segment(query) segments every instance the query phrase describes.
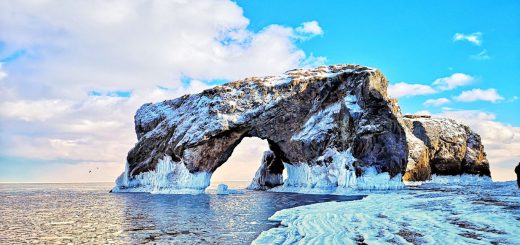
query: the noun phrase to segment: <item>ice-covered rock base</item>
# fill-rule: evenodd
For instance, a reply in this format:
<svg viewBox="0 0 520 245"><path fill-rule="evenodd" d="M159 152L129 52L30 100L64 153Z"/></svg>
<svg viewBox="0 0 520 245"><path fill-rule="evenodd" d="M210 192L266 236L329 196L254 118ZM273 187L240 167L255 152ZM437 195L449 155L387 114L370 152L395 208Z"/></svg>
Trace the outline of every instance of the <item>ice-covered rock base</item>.
<svg viewBox="0 0 520 245"><path fill-rule="evenodd" d="M443 178L443 180L435 179L431 182L425 183L426 188L421 188L381 194L374 193L361 200L345 202L330 202L297 207L276 212L269 220L281 222L281 226L262 233L252 244L520 244L520 195L520 191L514 182L492 182L483 177L479 182L468 182L478 177L472 176Z"/></svg>
<svg viewBox="0 0 520 245"><path fill-rule="evenodd" d="M269 190L275 192L296 192L300 193L331 194L346 194L358 190L379 190L400 189L404 187L400 174L392 178L387 172L382 173L378 173L374 167L366 168L363 174L358 177L354 166L356 161L350 150L339 152L334 149L327 149L323 155L316 160L323 161L329 158L331 162L325 165L313 165L303 164L295 165L284 163L285 168L287 171L287 178L284 182L283 186L276 187Z"/></svg>
<svg viewBox="0 0 520 245"><path fill-rule="evenodd" d="M204 193L210 182L211 174L207 172L190 173L189 171L182 162L174 162L171 157L167 156L159 160L155 170L142 173L129 179L128 168L127 166L124 172L116 179L116 185L112 190L112 192L147 192L157 194L197 194Z"/></svg>

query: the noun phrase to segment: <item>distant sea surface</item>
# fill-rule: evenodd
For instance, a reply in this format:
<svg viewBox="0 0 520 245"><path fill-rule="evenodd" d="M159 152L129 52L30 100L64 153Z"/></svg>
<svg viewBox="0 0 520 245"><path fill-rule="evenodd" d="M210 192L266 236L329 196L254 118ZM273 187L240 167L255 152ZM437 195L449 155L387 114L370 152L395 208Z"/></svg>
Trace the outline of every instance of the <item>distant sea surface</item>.
<svg viewBox="0 0 520 245"><path fill-rule="evenodd" d="M214 194L217 183L212 184L205 195L159 195L144 193L108 193L114 183L54 184L0 184L0 244L41 243L48 244L65 243L84 244L82 243L99 244L111 243L120 244L152 243L217 244L248 244L262 232L278 225L277 223L268 221L269 217L279 210L309 204L330 201L347 201L360 199L364 196L311 195L288 193L277 193L243 190L249 182L224 182L232 189L240 189L242 194L222 195Z"/></svg>

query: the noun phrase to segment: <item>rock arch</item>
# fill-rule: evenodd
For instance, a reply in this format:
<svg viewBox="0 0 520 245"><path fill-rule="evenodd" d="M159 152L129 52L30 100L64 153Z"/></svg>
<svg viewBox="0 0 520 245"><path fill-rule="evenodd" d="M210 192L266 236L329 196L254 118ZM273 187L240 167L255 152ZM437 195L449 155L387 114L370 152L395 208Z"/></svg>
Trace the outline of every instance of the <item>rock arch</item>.
<svg viewBox="0 0 520 245"><path fill-rule="evenodd" d="M234 149L244 137L257 137L268 141L272 153L266 153L266 161L275 161L275 165L263 166L276 174L282 163L289 173L283 187L306 188L331 188L342 187L365 188L386 188L402 185L400 176L420 166L429 166L427 161L421 161L427 148L406 127L395 100L387 96L388 82L382 73L375 69L356 65L334 65L308 69L298 69L289 71L280 76L252 77L218 86L193 95L188 95L154 104L144 104L135 114L135 129L138 141L128 154L126 171L118 178L115 190L124 191L204 190L207 186L212 173L228 159ZM421 172L412 176L429 177ZM406 141L415 138L413 146ZM409 151L410 146L414 147L414 151ZM416 151L415 146L424 150ZM270 186L261 186L262 190Z"/></svg>

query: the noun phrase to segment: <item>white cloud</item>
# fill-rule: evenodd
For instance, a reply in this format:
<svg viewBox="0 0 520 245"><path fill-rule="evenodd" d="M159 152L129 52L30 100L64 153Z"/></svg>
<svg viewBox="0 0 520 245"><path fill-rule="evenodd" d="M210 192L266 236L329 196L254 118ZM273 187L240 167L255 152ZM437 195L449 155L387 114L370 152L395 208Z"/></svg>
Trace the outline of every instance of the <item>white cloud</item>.
<svg viewBox="0 0 520 245"><path fill-rule="evenodd" d="M438 89L443 90L451 90L457 87L458 87L470 84L474 81L473 77L469 75L461 73L455 73L450 76L437 79L433 82L433 85L437 87Z"/></svg>
<svg viewBox="0 0 520 245"><path fill-rule="evenodd" d="M296 31L303 34L319 35L323 35L323 31L318 22L316 21L308 21L310 22L306 22L302 23L302 25L296 28Z"/></svg>
<svg viewBox="0 0 520 245"><path fill-rule="evenodd" d="M473 90L464 91L459 95L455 97L454 98L459 101L464 102L483 101L487 101L495 103L498 101L505 99L497 93L496 89L489 89L485 90L479 89L471 89Z"/></svg>
<svg viewBox="0 0 520 245"><path fill-rule="evenodd" d="M481 135L487 157L490 162L491 172L493 179L498 180L512 180L516 178L513 170L520 158L520 127L517 127L496 121L496 116L490 113L477 110L462 110L460 111L446 111L434 116L441 117L451 118L467 125L476 132Z"/></svg>
<svg viewBox="0 0 520 245"><path fill-rule="evenodd" d="M478 46L480 46L482 42L482 33L480 32L476 32L474 33L468 34L458 33L454 34L453 39L453 41L467 41L474 44Z"/></svg>
<svg viewBox="0 0 520 245"><path fill-rule="evenodd" d="M0 1L0 20L1 40L5 45L2 55L22 50L26 57L11 61L8 68L0 67L0 124L3 136L0 145L2 155L49 160L58 159L74 162L89 164L120 164L122 170L126 154L136 141L133 129L133 116L138 107L144 103L171 99L187 93L195 93L210 87L204 80L217 79L235 79L252 76L277 74L296 67L321 65L326 58L307 54L296 45L323 32L317 21L304 22L299 28L271 24L256 32L248 29L249 21L243 14L243 10L234 2L221 0L214 1L204 0L194 2L178 1L110 1L94 0L56 2ZM133 91L129 98L102 96L88 96L90 91L102 91L105 95L112 91ZM103 180L113 180L119 173L112 170ZM180 81L186 78L191 81L187 84Z"/></svg>
<svg viewBox="0 0 520 245"><path fill-rule="evenodd" d="M432 86L428 85L420 84L413 84L402 82L394 84L390 84L388 90L390 96L395 97L404 97L420 95L424 95L433 94L443 91L452 90L458 87L470 84L475 80L472 76L462 73L454 73L448 77L444 77L436 79L432 84ZM427 103L431 103L431 101Z"/></svg>
<svg viewBox="0 0 520 245"><path fill-rule="evenodd" d="M72 1L61 3L50 1L37 4L21 1L4 1L0 3L0 27L7 50L14 51L24 49L29 56L39 58L18 60L17 71L11 71L12 78L7 82L13 86L17 86L14 81L21 80L35 82L48 90L49 95L75 98L86 90L109 90L135 88L145 88L157 85L169 86L177 78L185 76L200 80L213 79L236 79L254 75L272 75L294 68L307 61L305 52L295 46L295 41L300 39L302 34L311 35L318 31L318 22L309 22L300 28L306 33L299 33L294 28L271 24L258 32L253 32L248 29L249 20L244 16L241 8L231 1L199 1L195 3L178 1L147 1L143 2L123 1L105 1L97 0L88 2ZM13 16L11 10L17 10ZM31 72L23 71L30 68Z"/></svg>
<svg viewBox="0 0 520 245"><path fill-rule="evenodd" d="M56 100L22 100L14 101L0 102L0 116L5 117L16 118L27 121L32 121L36 120L43 121L55 116L57 114L62 113L69 109L71 105L69 102L55 99Z"/></svg>
<svg viewBox="0 0 520 245"><path fill-rule="evenodd" d="M471 59L478 60L489 60L491 58L488 54L487 50L485 49L483 50L477 54L473 55L470 56Z"/></svg>
<svg viewBox="0 0 520 245"><path fill-rule="evenodd" d="M50 100L28 101L23 100L2 102L0 110L0 123L4 131L2 153L14 156L31 156L32 158L49 160L56 159L64 159L101 162L110 161L116 161L123 162L127 151L131 148L135 140L135 136L133 124L133 116L138 107L148 101L159 101L174 98L184 94L199 92L209 87L204 83L197 81L192 81L188 87L174 87L167 89L154 88L135 91L130 98L102 96L92 96L79 100Z"/></svg>
<svg viewBox="0 0 520 245"><path fill-rule="evenodd" d="M428 106L440 106L446 104L450 102L450 100L446 98L440 98L436 99L429 99L424 102L423 105Z"/></svg>
<svg viewBox="0 0 520 245"><path fill-rule="evenodd" d="M388 92L391 97L395 97L395 98L411 96L432 94L436 93L435 88L434 90L431 86L420 84L411 84L403 82L400 82L395 84L391 84L388 88Z"/></svg>

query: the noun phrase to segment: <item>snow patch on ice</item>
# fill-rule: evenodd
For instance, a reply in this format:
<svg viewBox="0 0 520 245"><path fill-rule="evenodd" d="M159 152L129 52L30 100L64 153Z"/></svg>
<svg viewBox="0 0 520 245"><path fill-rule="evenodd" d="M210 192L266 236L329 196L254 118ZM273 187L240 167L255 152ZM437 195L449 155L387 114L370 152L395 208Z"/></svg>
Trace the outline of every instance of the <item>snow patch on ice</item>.
<svg viewBox="0 0 520 245"><path fill-rule="evenodd" d="M116 187L111 191L116 192L147 192L155 194L197 194L204 193L210 182L211 174L207 172L191 173L182 162L174 162L170 156L165 156L162 160L161 158L156 166L155 170L142 173L129 179L127 171L120 176L116 181Z"/></svg>
<svg viewBox="0 0 520 245"><path fill-rule="evenodd" d="M517 233L520 229L520 192L513 181L508 182L488 182L477 185L451 189L420 189L380 194L372 194L362 200L345 202L331 202L315 204L282 210L275 213L269 220L279 222L283 225L263 232L252 244L420 244L520 244L520 237Z"/></svg>

